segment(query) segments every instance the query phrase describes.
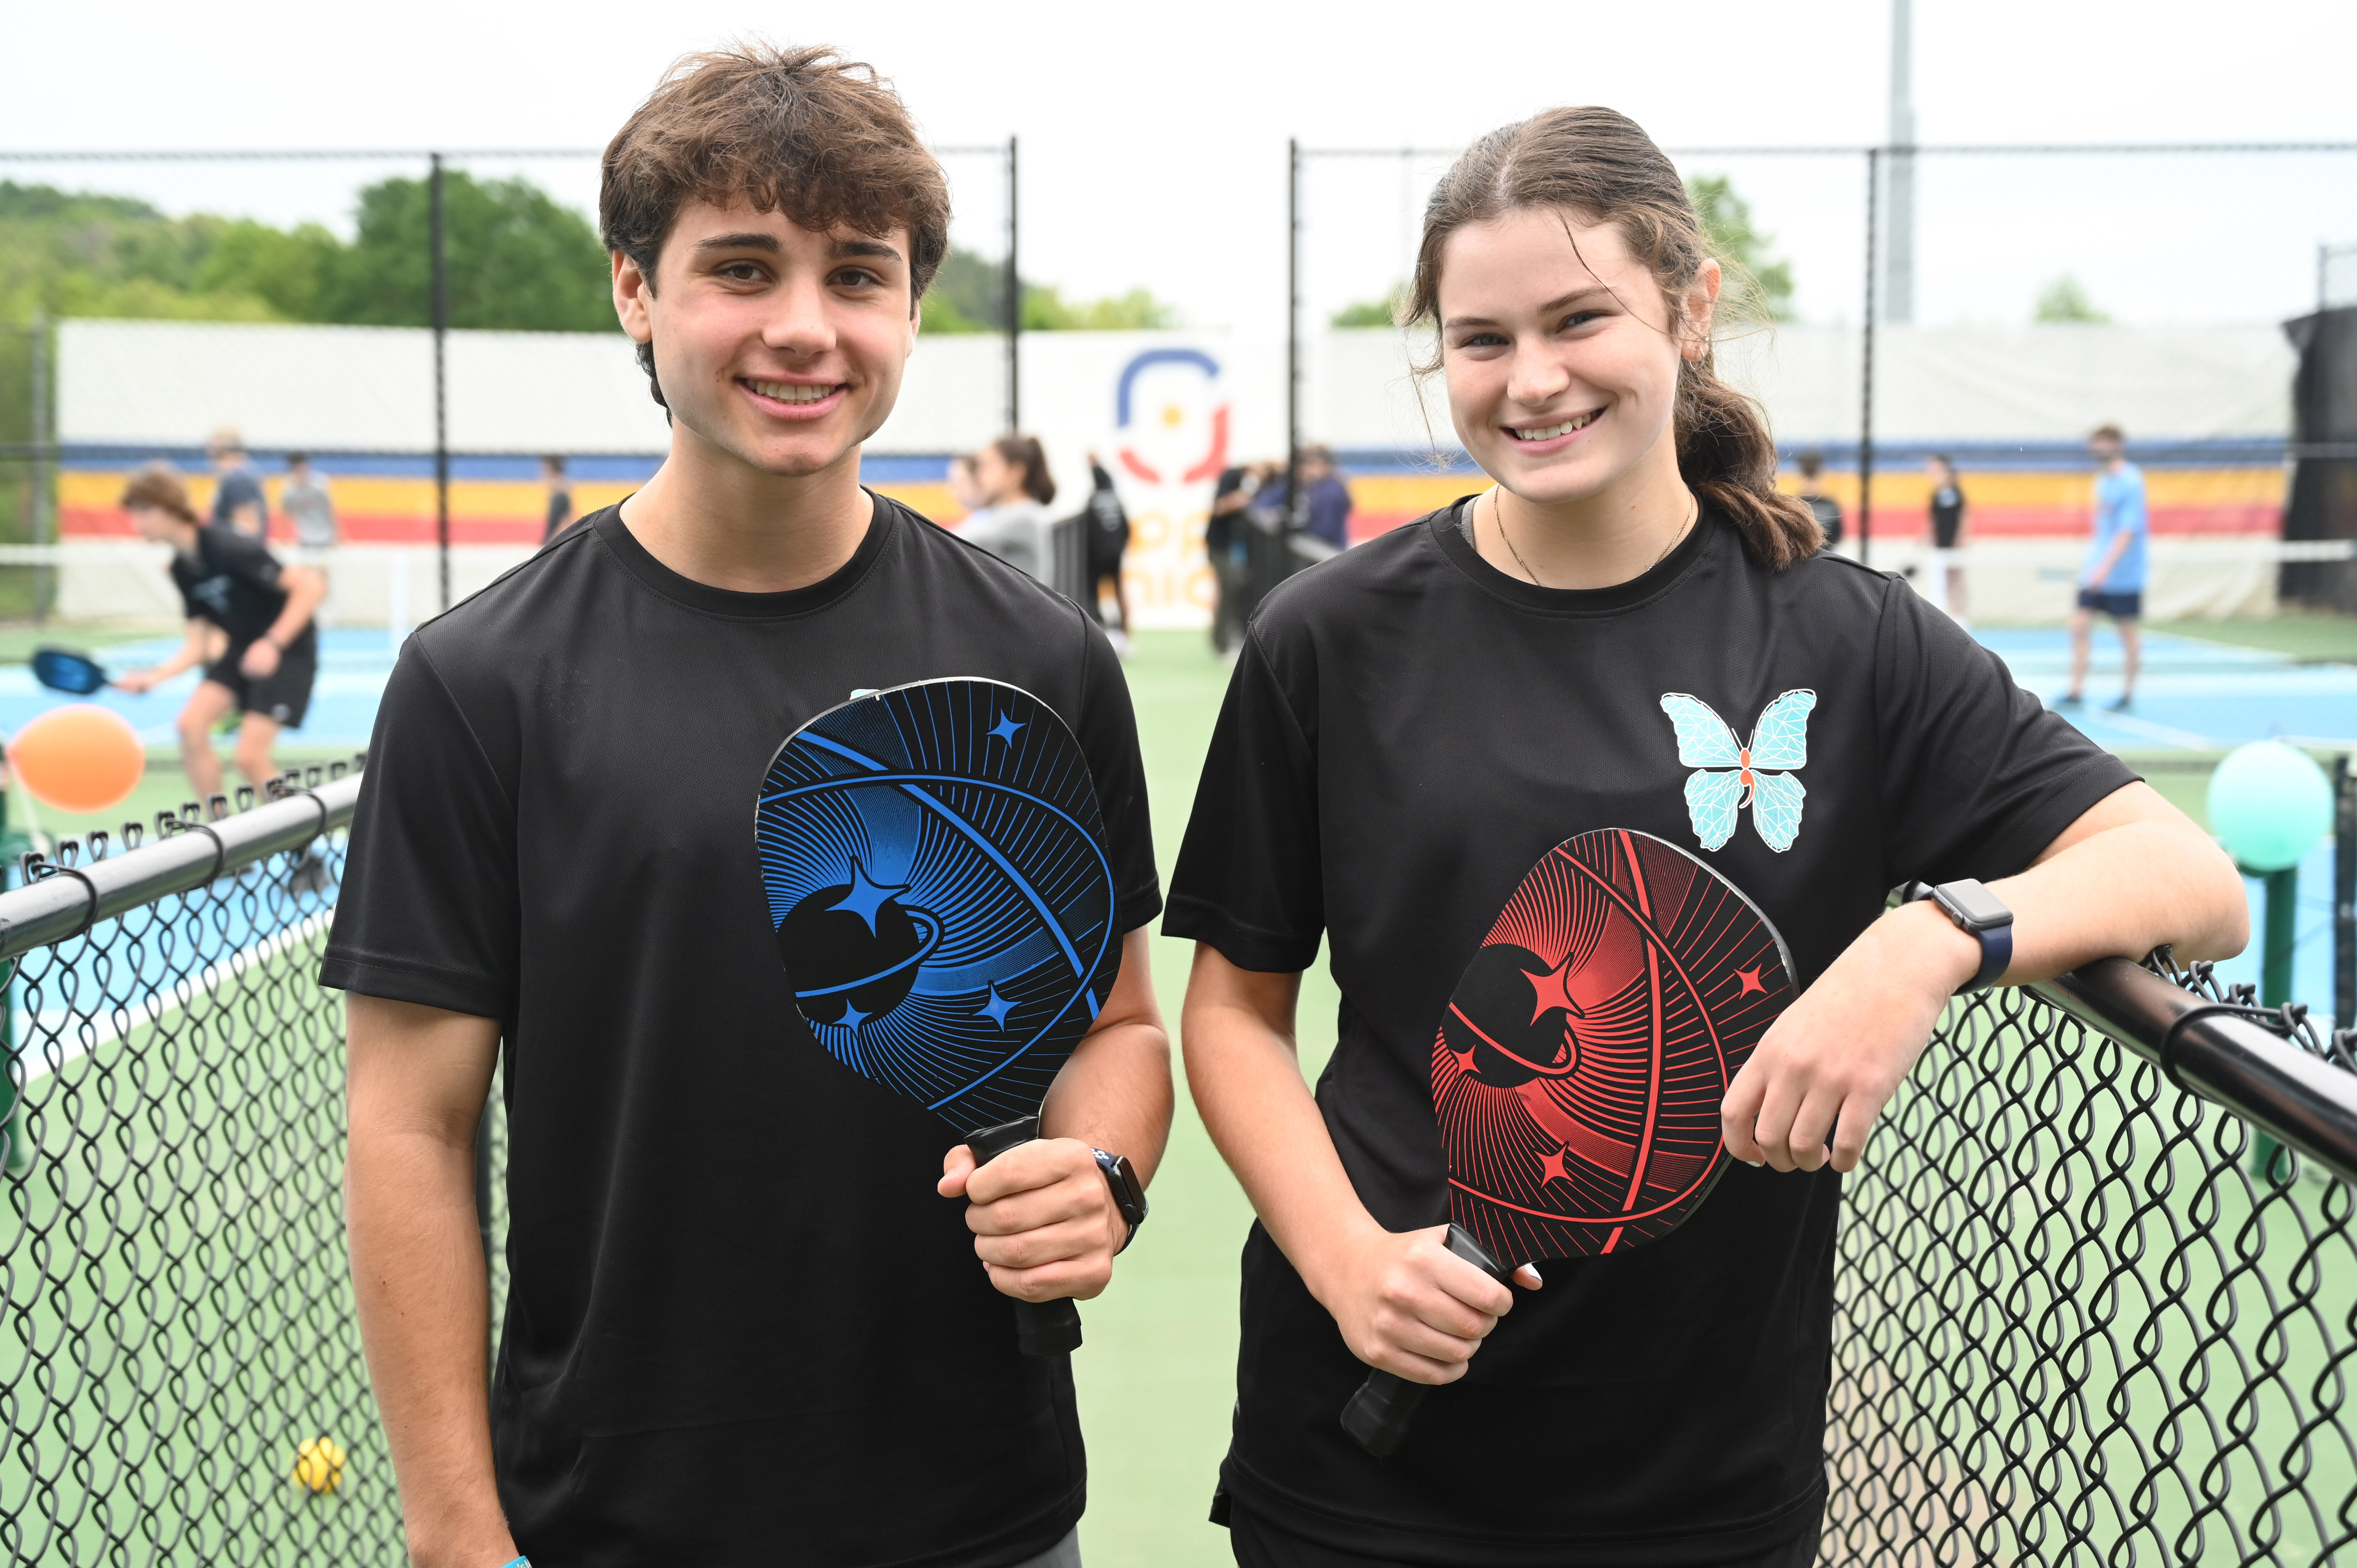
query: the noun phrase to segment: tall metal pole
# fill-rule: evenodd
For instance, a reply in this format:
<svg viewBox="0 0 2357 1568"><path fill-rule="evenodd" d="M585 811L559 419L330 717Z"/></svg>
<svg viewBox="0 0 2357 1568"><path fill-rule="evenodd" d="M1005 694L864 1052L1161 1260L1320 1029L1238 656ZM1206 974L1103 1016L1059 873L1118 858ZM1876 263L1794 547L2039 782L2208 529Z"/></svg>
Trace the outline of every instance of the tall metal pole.
<svg viewBox="0 0 2357 1568"><path fill-rule="evenodd" d="M1286 337L1287 532L1296 530L1306 516L1300 483L1301 422L1300 418L1301 360L1301 287L1300 266L1302 156L1298 138L1288 138L1287 332Z"/></svg>
<svg viewBox="0 0 2357 1568"><path fill-rule="evenodd" d="M2332 905L2334 934L2334 1021L2336 1028L2357 1027L2357 773L2352 773L2352 757L2345 752L2334 759L2333 780L2336 808Z"/></svg>
<svg viewBox="0 0 2357 1568"><path fill-rule="evenodd" d="M49 381L49 320L44 313L35 312L30 322L29 356L30 433L32 447L29 532L34 544L53 543L50 400ZM36 624L44 623L55 588L53 568L46 564L35 568L33 608Z"/></svg>
<svg viewBox="0 0 2357 1568"><path fill-rule="evenodd" d="M1885 230L1887 298L1883 315L1892 323L1910 323L1914 319L1916 132L1911 87L1911 0L1891 0L1891 51L1889 141L1890 155L1887 168L1889 200Z"/></svg>
<svg viewBox="0 0 2357 1568"><path fill-rule="evenodd" d="M1871 488L1874 465L1874 381L1877 312L1878 231L1879 217L1880 149L1868 148L1867 155L1865 289L1862 342L1861 416L1858 466L1859 476L1857 558L1861 564L1869 564L1872 512Z"/></svg>
<svg viewBox="0 0 2357 1568"><path fill-rule="evenodd" d="M431 255L431 317L434 375L435 472L440 607L447 611L451 606L449 471L447 413L446 343L448 323L444 166L442 154L430 154L429 202L429 242Z"/></svg>
<svg viewBox="0 0 2357 1568"><path fill-rule="evenodd" d="M1006 147L1006 256L1004 278L1004 308L1006 325L1006 427L1010 433L1020 429L1020 349L1022 291L1019 263L1019 187L1017 138L1010 134Z"/></svg>

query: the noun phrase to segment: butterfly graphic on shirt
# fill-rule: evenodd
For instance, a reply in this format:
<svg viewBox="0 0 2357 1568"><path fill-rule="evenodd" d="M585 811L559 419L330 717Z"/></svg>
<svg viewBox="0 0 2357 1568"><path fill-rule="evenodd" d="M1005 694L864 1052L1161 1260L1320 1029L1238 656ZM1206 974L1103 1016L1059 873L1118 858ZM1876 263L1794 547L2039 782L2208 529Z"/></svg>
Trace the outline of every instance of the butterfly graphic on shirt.
<svg viewBox="0 0 2357 1568"><path fill-rule="evenodd" d="M1705 701L1686 693L1665 693L1659 703L1675 726L1679 763L1695 769L1684 789L1693 830L1703 849L1718 850L1733 837L1741 811L1749 805L1756 830L1772 851L1787 852L1799 832L1805 796L1804 786L1787 770L1802 768L1807 761L1806 721L1817 700L1814 691L1799 688L1778 695L1760 712L1748 745Z"/></svg>

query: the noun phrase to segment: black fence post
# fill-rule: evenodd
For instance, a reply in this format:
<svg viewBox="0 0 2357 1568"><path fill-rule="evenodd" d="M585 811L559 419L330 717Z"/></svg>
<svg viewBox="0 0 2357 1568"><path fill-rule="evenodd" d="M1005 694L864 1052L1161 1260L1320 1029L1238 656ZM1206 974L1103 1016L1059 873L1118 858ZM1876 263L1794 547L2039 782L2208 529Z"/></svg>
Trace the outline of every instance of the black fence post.
<svg viewBox="0 0 2357 1568"><path fill-rule="evenodd" d="M2333 769L2335 801L2335 847L2333 865L2334 1017L2336 1029L2357 1027L2357 773L2352 773L2352 756L2344 752L2335 758Z"/></svg>
<svg viewBox="0 0 2357 1568"><path fill-rule="evenodd" d="M1300 492L1301 285L1300 265L1302 154L1298 138L1288 138L1287 234L1286 428L1287 445L1285 534L1293 532L1306 514Z"/></svg>
<svg viewBox="0 0 2357 1568"><path fill-rule="evenodd" d="M1862 338L1861 421L1857 463L1859 478L1857 546L1857 559L1861 564L1869 564L1872 513L1871 489L1874 463L1874 384L1876 334L1878 207L1880 148L1868 148L1866 153L1867 177L1865 285Z"/></svg>
<svg viewBox="0 0 2357 1568"><path fill-rule="evenodd" d="M439 599L441 609L447 610L452 603L451 585L449 487L449 457L447 418L446 341L448 325L444 162L441 153L430 153L429 199L430 299L434 375L435 466Z"/></svg>
<svg viewBox="0 0 2357 1568"><path fill-rule="evenodd" d="M1020 373L1020 349L1022 288L1019 263L1019 191L1018 146L1017 135L1009 134L1006 148L1006 254L1003 283L1006 322L1006 429L1011 433L1021 429Z"/></svg>

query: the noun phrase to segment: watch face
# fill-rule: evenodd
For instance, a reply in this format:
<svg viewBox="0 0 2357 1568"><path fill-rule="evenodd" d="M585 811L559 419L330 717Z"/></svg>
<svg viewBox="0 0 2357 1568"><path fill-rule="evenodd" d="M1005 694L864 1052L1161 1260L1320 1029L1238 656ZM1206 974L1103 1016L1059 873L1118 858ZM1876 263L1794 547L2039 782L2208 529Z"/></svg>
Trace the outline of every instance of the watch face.
<svg viewBox="0 0 2357 1568"><path fill-rule="evenodd" d="M2009 925L2012 919L2012 911L1979 881L1966 879L1943 885L1936 890L1941 902L1958 917L1968 929L1977 931Z"/></svg>

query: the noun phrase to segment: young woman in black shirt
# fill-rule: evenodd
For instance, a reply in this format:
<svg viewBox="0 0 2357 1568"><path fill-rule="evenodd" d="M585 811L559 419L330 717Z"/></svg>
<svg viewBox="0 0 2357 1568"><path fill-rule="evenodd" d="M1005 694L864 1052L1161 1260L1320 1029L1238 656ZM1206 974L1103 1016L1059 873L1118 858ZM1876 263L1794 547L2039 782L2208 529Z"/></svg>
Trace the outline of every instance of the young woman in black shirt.
<svg viewBox="0 0 2357 1568"><path fill-rule="evenodd" d="M2215 845L2147 787L2013 685L2002 666L1900 580L1816 551L1822 532L1804 506L1774 491L1774 451L1760 414L1713 372L1711 332L1722 285L1674 167L1633 123L1596 108L1553 111L1485 137L1437 188L1427 209L1411 313L1434 327L1456 433L1493 483L1480 493L1293 578L1250 624L1178 866L1165 932L1199 940L1183 1026L1189 1082L1211 1132L1259 1211L1245 1250L1237 1415L1217 1505L1243 1564L1801 1564L1813 1561L1825 1494L1822 1449L1839 1184L1953 993L1986 974L1985 945L1930 902L1884 908L1894 885L1980 878L2013 914L2012 984L2169 941L2189 955L2237 950L2246 926L2241 884ZM1652 834L1704 860L1778 926L1803 990L1734 1079L1722 1105L1727 1172L1683 1227L1631 1251L1523 1269L1512 1293L1442 1248L1448 1184L1430 1091L1434 1034L1458 977L1523 875L1551 844L1605 827ZM1764 707L1797 693L1806 745L1773 793L1788 814L1705 818L1665 697L1749 735ZM1357 1449L1336 1419L1371 1365L1448 1391L1426 1401L1405 1445L1386 1460ZM1343 996L1337 1048L1312 1100L1295 1060L1295 997L1322 939Z"/></svg>

